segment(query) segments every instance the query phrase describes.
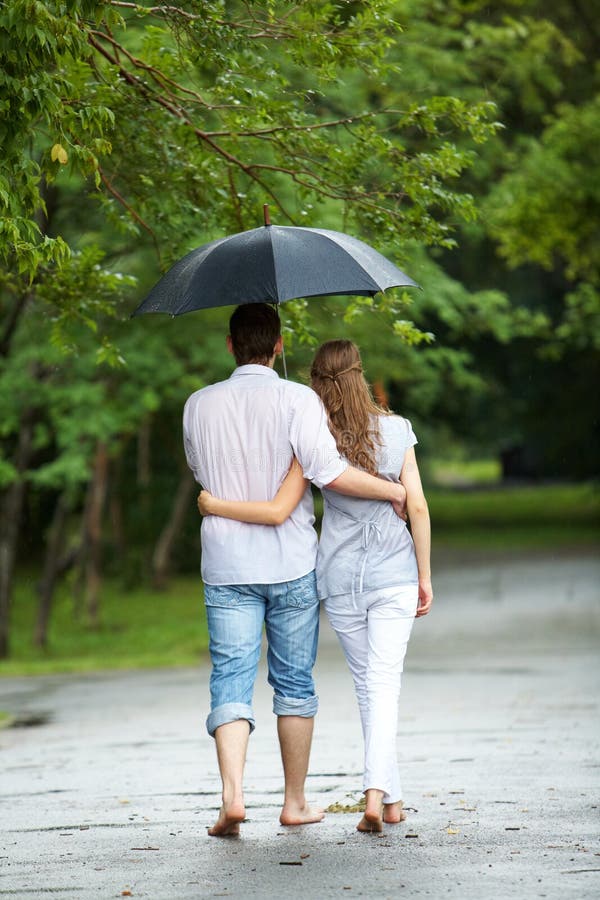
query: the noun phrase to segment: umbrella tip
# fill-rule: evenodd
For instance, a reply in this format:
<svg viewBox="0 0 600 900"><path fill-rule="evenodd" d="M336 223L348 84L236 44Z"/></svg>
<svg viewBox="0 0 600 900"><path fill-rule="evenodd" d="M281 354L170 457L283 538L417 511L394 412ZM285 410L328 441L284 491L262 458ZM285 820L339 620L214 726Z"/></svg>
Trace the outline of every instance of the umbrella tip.
<svg viewBox="0 0 600 900"><path fill-rule="evenodd" d="M270 216L269 212L269 208L268 204L264 204L263 207L264 221L264 225L266 226L270 226L271 224Z"/></svg>

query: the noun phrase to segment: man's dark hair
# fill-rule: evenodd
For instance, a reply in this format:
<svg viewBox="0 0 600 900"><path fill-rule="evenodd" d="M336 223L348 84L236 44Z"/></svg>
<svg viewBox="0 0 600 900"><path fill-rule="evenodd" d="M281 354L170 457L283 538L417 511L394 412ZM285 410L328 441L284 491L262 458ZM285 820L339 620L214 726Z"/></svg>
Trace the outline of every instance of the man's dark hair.
<svg viewBox="0 0 600 900"><path fill-rule="evenodd" d="M251 363L266 364L272 358L275 345L281 333L281 323L276 309L265 303L249 303L237 307L230 319L229 328L235 360L238 365L243 365Z"/></svg>

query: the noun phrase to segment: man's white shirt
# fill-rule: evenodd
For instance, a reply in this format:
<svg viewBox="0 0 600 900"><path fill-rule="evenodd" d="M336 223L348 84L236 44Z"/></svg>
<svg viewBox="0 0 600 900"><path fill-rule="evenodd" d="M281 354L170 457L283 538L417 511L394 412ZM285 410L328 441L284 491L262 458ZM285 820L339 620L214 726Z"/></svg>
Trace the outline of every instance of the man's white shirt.
<svg viewBox="0 0 600 900"><path fill-rule="evenodd" d="M250 364L238 367L227 380L201 389L188 397L183 414L184 447L188 464L197 482L218 497L231 500L271 501L284 479L294 456L298 459L306 479L319 487L329 484L345 470L348 464L340 455L328 427L326 411L316 393L306 386L280 379L276 372L267 366ZM252 525L214 516L205 517L202 522L202 577L207 584L269 584L295 580L315 568L317 546L311 490L308 485L304 496L289 518L279 526Z"/></svg>

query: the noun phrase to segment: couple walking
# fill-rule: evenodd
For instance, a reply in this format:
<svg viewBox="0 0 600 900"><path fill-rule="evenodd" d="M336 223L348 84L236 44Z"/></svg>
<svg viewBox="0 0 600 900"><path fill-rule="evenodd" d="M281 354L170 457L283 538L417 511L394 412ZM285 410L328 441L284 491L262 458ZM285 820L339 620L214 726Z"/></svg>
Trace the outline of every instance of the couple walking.
<svg viewBox="0 0 600 900"><path fill-rule="evenodd" d="M212 668L210 682L211 708L206 727L215 740L222 785L222 805L216 822L208 831L212 836L236 835L245 816L242 781L249 737L255 726L252 699L264 625L268 647L268 680L274 691L274 705L286 787L280 824L295 825L321 821L324 811L308 806L304 793L315 715L319 706L312 675L317 649L320 598L343 649L354 680L364 734L366 810L357 827L362 831L382 831L383 822L394 823L404 818L395 744L400 684L404 657L414 617L428 613L432 599L429 553L429 517L413 449L416 439L408 421L376 407L365 380L357 347L348 341L329 341L318 350L311 371L311 388L279 378L272 365L283 348L278 313L266 303L238 306L231 318L227 344L238 365L229 379L191 394L183 412L185 456L196 479L204 488L198 500L202 515L202 566ZM318 548L310 483L324 491L324 516ZM407 507L412 539L404 520Z"/></svg>

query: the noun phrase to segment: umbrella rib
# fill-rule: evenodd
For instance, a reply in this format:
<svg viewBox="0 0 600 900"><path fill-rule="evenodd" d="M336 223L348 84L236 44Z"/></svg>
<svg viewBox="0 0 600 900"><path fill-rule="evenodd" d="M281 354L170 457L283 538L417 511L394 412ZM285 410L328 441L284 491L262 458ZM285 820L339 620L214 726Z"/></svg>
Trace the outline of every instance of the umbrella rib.
<svg viewBox="0 0 600 900"><path fill-rule="evenodd" d="M321 238L326 240L343 252L347 253L347 250L340 241L336 241L334 236L325 229L308 229L314 233L318 233ZM353 262L358 266L360 270L373 286L371 290L373 295L381 291L380 287L362 263L353 256L352 257ZM313 296L327 296L336 294L353 294L353 290L333 292L329 290L328 291L315 293L313 292L302 295L306 297ZM282 297L281 302L290 299L295 299L292 297Z"/></svg>
<svg viewBox="0 0 600 900"><path fill-rule="evenodd" d="M215 249L228 239L225 237L220 239L215 240L210 247L206 248L205 256L204 259L207 259L212 253ZM187 300L181 303L172 314L174 316L181 314L181 312L189 301ZM192 253L195 251L191 251Z"/></svg>
<svg viewBox="0 0 600 900"><path fill-rule="evenodd" d="M276 264L273 243L273 225L265 225L264 227L268 229L268 234L270 251L272 268L275 287L275 296L272 301L279 305L280 303L279 289Z"/></svg>
<svg viewBox="0 0 600 900"><path fill-rule="evenodd" d="M347 247L344 246L344 241L335 239L338 234L341 239L349 237L351 241L355 241L359 246L362 245L369 251L374 252L386 263L390 264L401 273L404 277L409 278L410 283L405 286L419 286L394 263L374 248L357 238L343 233L333 233L325 229L313 228L313 232L317 233L345 252L349 252ZM362 262L353 255L352 259L375 286L374 294L382 292L387 288L383 288L378 284ZM395 286L403 286L401 283Z"/></svg>

